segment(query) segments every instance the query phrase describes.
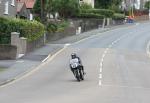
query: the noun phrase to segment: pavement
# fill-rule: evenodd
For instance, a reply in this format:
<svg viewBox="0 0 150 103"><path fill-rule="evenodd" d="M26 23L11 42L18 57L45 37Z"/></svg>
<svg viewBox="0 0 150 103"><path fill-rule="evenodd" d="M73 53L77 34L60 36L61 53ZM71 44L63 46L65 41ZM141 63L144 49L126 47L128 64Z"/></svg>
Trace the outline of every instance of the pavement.
<svg viewBox="0 0 150 103"><path fill-rule="evenodd" d="M67 37L59 40L50 42L46 44L46 45L42 47L37 49L34 51L22 57L17 59L18 60L0 60L0 67L5 68L5 70L1 72L0 73L0 86L3 85L4 85L22 76L31 71L44 62L50 57L57 52L63 48L64 48L65 45L74 43L75 42L79 41L85 38L87 38L93 35L107 31L113 28L111 27L112 28L108 27L110 28L101 28L93 30L76 35ZM118 26L113 27L114 28Z"/></svg>

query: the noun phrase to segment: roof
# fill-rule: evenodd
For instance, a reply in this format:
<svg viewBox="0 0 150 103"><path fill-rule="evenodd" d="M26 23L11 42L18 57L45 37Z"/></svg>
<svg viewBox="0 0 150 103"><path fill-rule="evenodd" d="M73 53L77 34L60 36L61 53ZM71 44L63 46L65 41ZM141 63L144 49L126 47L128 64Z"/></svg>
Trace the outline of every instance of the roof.
<svg viewBox="0 0 150 103"><path fill-rule="evenodd" d="M25 4L28 9L32 9L34 6L36 0L17 0L18 3L25 3Z"/></svg>
<svg viewBox="0 0 150 103"><path fill-rule="evenodd" d="M25 3L23 2L18 2L17 7L17 12L20 12L23 7Z"/></svg>

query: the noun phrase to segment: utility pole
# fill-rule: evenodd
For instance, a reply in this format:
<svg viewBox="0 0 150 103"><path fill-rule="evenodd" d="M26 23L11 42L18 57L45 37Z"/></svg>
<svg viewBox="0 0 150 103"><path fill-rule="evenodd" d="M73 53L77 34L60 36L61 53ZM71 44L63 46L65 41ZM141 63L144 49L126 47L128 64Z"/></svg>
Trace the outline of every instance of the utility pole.
<svg viewBox="0 0 150 103"><path fill-rule="evenodd" d="M148 8L149 10L149 20L150 18L150 1L148 2L149 6Z"/></svg>
<svg viewBox="0 0 150 103"><path fill-rule="evenodd" d="M44 6L45 0L41 0L41 16L42 22L44 19Z"/></svg>

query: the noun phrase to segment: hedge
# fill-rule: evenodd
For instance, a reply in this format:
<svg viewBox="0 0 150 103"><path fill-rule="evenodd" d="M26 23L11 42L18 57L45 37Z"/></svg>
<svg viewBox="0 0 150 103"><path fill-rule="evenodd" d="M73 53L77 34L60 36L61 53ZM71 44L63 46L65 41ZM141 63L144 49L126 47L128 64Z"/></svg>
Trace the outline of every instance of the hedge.
<svg viewBox="0 0 150 103"><path fill-rule="evenodd" d="M102 15L91 13L81 13L76 17L81 18L90 18L103 19L105 17Z"/></svg>
<svg viewBox="0 0 150 103"><path fill-rule="evenodd" d="M102 15L106 17L113 17L114 13L114 11L106 9L85 9L87 10L82 10L79 12L84 13L92 13Z"/></svg>
<svg viewBox="0 0 150 103"><path fill-rule="evenodd" d="M113 19L118 20L125 19L125 15L120 13L115 13L113 17Z"/></svg>
<svg viewBox="0 0 150 103"><path fill-rule="evenodd" d="M11 32L18 32L20 33L20 37L26 37L28 41L32 41L36 40L42 36L43 34L44 36L45 29L44 25L36 21L32 21L19 19L15 18L8 18L0 17L0 35L4 37L5 35L5 37L9 37L11 34ZM10 43L10 38L9 41ZM0 42L1 44L1 40Z"/></svg>
<svg viewBox="0 0 150 103"><path fill-rule="evenodd" d="M50 32L48 33L53 32L59 32L64 31L66 27L69 27L69 22L64 20L65 21L55 22L56 23L49 22L47 25L47 29L46 27L47 31L48 32Z"/></svg>

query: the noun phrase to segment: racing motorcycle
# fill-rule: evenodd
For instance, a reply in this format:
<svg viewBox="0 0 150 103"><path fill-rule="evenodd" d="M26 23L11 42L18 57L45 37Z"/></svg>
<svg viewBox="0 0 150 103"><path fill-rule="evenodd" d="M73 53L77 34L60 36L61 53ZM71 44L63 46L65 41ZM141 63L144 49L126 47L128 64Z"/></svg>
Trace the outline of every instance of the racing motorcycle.
<svg viewBox="0 0 150 103"><path fill-rule="evenodd" d="M83 68L84 67L78 64L80 63L75 62L71 64L71 68L73 69L73 73L75 77L77 80L77 81L81 82L79 81L84 80L84 74L82 70Z"/></svg>

